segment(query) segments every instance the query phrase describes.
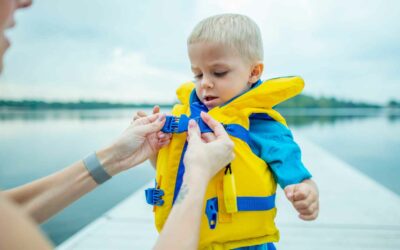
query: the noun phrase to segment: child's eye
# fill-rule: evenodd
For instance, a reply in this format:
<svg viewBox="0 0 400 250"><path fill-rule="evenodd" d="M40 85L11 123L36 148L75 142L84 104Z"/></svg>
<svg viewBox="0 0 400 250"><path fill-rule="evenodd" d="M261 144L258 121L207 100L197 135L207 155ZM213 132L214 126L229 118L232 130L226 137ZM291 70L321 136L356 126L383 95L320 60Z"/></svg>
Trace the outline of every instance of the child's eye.
<svg viewBox="0 0 400 250"><path fill-rule="evenodd" d="M202 78L203 74L198 74L193 77L197 80L198 80Z"/></svg>
<svg viewBox="0 0 400 250"><path fill-rule="evenodd" d="M222 72L214 72L214 75L217 77L221 77L225 76L228 72L229 71L226 71Z"/></svg>

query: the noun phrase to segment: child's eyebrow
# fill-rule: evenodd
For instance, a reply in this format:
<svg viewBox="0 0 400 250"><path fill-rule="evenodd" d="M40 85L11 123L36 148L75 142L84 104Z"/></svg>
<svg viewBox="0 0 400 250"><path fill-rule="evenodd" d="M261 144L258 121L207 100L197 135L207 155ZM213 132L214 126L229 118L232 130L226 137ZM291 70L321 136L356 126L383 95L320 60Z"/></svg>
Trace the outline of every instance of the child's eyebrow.
<svg viewBox="0 0 400 250"><path fill-rule="evenodd" d="M226 63L217 62L210 64L209 67L226 67L230 66Z"/></svg>
<svg viewBox="0 0 400 250"><path fill-rule="evenodd" d="M207 67L211 68L222 67L229 67L229 64L225 63L217 62L213 63L212 63L207 66ZM201 70L199 68L195 66L191 66L191 70L194 71L196 71Z"/></svg>

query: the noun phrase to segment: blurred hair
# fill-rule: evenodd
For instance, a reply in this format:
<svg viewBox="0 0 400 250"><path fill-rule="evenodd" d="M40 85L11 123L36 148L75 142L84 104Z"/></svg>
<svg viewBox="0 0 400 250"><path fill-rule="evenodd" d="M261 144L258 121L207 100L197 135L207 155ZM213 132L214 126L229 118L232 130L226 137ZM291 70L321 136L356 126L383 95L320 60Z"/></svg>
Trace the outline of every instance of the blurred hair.
<svg viewBox="0 0 400 250"><path fill-rule="evenodd" d="M256 61L263 61L263 47L260 29L255 22L247 16L236 14L222 14L209 17L203 20L197 24L189 36L187 42L188 45L200 42L214 42L229 46L235 49L246 59L251 62Z"/></svg>

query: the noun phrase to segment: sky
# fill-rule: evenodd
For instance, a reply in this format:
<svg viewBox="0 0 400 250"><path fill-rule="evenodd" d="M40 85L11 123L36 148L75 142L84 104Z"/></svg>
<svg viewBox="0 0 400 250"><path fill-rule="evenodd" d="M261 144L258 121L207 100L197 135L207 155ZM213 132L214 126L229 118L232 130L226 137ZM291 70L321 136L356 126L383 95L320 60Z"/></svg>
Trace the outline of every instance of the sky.
<svg viewBox="0 0 400 250"><path fill-rule="evenodd" d="M176 100L175 89L182 83L193 79L187 54L186 39L195 25L201 20L212 15L224 13L238 13L248 15L259 25L263 37L265 70L262 79L284 76L297 75L304 77L306 85L304 93L318 97L323 96L358 101L364 101L382 104L392 99L400 100L400 0L351 0L347 1L315 0L180 0L169 1L155 0L140 1L118 0L36 0L30 9L23 10L16 14L17 27L7 32L12 44L5 58L5 67L0 80L0 99L43 99L51 101L98 100L121 102L131 102L168 103Z"/></svg>

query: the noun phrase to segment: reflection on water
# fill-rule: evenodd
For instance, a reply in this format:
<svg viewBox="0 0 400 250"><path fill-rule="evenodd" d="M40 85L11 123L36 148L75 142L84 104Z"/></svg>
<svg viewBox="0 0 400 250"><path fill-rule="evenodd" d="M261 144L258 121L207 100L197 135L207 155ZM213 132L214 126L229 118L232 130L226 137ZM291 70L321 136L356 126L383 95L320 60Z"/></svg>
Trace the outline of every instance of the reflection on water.
<svg viewBox="0 0 400 250"><path fill-rule="evenodd" d="M332 124L340 120L363 119L373 117L384 117L392 121L396 121L400 119L400 109L348 109L344 108L340 109L309 109L278 109L286 118L288 122L296 126L308 125L313 123L328 124ZM130 109L117 109L95 110L23 110L0 110L0 121L19 120L43 120L66 119L91 120L102 119L110 119L125 118L134 115L134 110ZM142 109L149 113L151 113L151 109Z"/></svg>
<svg viewBox="0 0 400 250"><path fill-rule="evenodd" d="M352 116L349 110L345 111L337 112L333 115L319 115L302 116L297 114L286 116L289 126L294 130L294 135L300 134L321 146L329 152L345 161L371 178L400 195L400 166L398 163L400 159L399 151L400 153L400 114L399 110L388 109L375 112L369 112L363 113L358 111Z"/></svg>
<svg viewBox="0 0 400 250"><path fill-rule="evenodd" d="M132 110L121 110L115 112L105 111L98 111L15 111L0 111L0 118L0 189L11 188L29 182L57 171L82 158L86 155L107 145L125 129L131 121ZM61 212L42 226L44 230L55 244L59 244L83 227L104 213L130 194L153 178L154 172L147 162L144 165L115 177Z"/></svg>
<svg viewBox="0 0 400 250"><path fill-rule="evenodd" d="M44 120L65 119L69 120L72 119L85 120L108 119L125 118L133 115L132 109L109 109L105 110L32 110L0 110L0 121L19 120ZM145 109L143 110L149 111L149 109Z"/></svg>
<svg viewBox="0 0 400 250"><path fill-rule="evenodd" d="M400 110L388 109L322 109L283 109L279 110L284 116L289 124L293 126L299 127L306 126L317 123L321 125L325 124L330 126L333 125L337 122L344 121L356 120L360 120L372 118L380 118L387 119L394 122L399 121L400 117Z"/></svg>
<svg viewBox="0 0 400 250"><path fill-rule="evenodd" d="M0 110L0 188L6 189L25 183L57 171L112 141L129 123L135 110L130 109L120 109L116 110L86 110L16 111ZM287 109L282 111L293 131L294 135L299 134L315 142L369 176L400 195L400 167L398 163L400 159L400 110L376 109L367 110L347 109ZM146 162L144 165L114 178L68 208L43 225L45 231L54 242L58 244L109 209L153 177L154 171Z"/></svg>

